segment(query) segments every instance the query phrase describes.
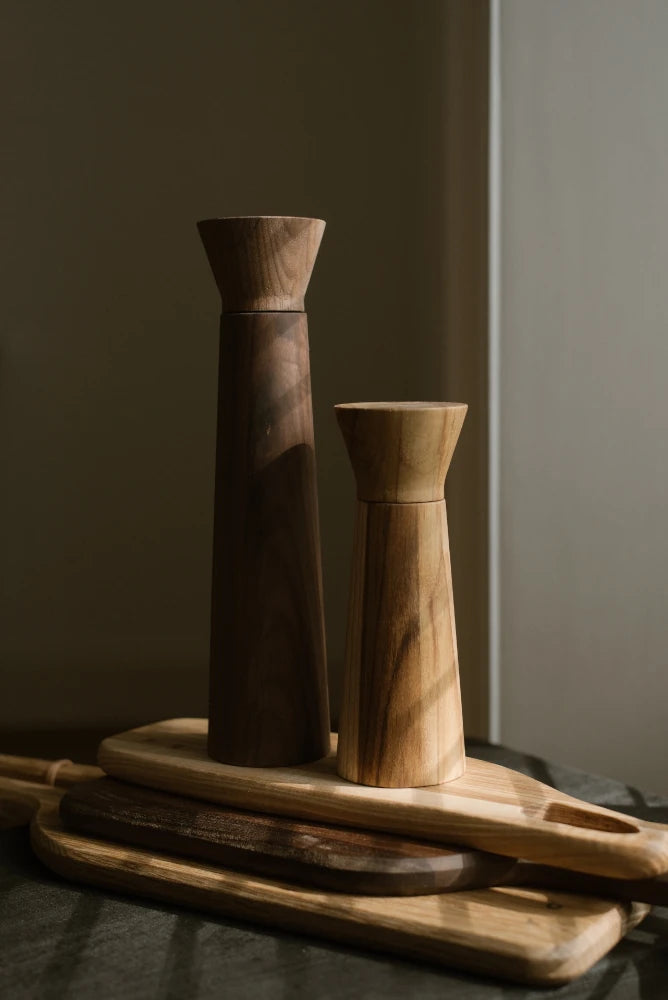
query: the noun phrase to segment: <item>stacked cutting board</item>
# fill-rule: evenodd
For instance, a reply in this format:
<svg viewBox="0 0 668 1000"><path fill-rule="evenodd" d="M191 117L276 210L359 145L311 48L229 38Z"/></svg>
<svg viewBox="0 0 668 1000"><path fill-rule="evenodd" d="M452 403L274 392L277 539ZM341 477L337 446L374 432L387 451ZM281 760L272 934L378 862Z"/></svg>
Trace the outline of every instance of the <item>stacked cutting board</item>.
<svg viewBox="0 0 668 1000"><path fill-rule="evenodd" d="M0 758L0 785L0 798L35 808L30 835L36 853L47 866L64 877L119 891L516 981L548 985L565 982L583 973L647 913L649 903L668 903L668 881L654 874L668 869L668 834L664 829L585 804L511 770L469 758L465 776L445 785L405 791L356 786L336 776L334 752L315 764L276 769L246 768L214 762L206 755L206 720L172 720L108 738L99 748L104 771L67 765L55 773L56 786L39 783L39 767L19 780L25 761Z"/></svg>
<svg viewBox="0 0 668 1000"><path fill-rule="evenodd" d="M357 507L340 740L330 738L307 327L303 299L325 224L318 220L266 217L206 220L199 229L223 301L216 479L209 720L175 718L103 740L98 768L0 757L0 797L32 812L33 849L46 864L65 878L504 978L547 985L566 981L584 972L646 914L649 904L668 901L668 829L579 801L509 769L465 757L444 484L467 407L451 403L362 403L337 406L337 415L357 481Z"/></svg>

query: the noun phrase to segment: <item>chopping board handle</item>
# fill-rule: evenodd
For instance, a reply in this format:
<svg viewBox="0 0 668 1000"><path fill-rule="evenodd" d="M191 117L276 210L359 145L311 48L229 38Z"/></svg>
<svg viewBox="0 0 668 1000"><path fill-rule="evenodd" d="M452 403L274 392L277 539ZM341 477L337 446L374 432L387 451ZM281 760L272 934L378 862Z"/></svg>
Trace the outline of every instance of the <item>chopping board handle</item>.
<svg viewBox="0 0 668 1000"><path fill-rule="evenodd" d="M50 786L68 787L83 781L92 780L103 776L102 770L98 767L74 763L69 759L65 758L54 760L0 754L0 777L4 777Z"/></svg>

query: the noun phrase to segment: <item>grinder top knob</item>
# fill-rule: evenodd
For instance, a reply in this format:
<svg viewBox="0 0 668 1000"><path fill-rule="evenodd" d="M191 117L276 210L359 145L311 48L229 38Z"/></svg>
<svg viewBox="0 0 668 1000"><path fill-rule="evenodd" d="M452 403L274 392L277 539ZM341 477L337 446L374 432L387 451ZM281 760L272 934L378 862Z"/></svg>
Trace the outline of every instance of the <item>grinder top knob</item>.
<svg viewBox="0 0 668 1000"><path fill-rule="evenodd" d="M201 220L198 229L222 299L223 313L270 311L304 312L304 298L326 223L320 219L274 216L249 216Z"/></svg>
<svg viewBox="0 0 668 1000"><path fill-rule="evenodd" d="M339 404L335 408L336 416L343 435L356 478L358 499L366 502L411 503L443 500L445 479L467 410L466 404L442 402L363 402Z"/></svg>

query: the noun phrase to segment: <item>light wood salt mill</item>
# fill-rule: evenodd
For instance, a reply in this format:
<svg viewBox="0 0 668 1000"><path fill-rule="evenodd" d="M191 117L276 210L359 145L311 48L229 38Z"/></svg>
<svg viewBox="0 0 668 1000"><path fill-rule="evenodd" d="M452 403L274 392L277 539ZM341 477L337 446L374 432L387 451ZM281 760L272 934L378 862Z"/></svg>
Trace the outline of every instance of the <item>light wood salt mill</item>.
<svg viewBox="0 0 668 1000"><path fill-rule="evenodd" d="M358 485L342 708L339 728L338 771L342 777L361 784L385 787L415 787L442 783L460 777L466 768L444 482L467 409L462 403L387 402L342 404L334 407Z"/></svg>

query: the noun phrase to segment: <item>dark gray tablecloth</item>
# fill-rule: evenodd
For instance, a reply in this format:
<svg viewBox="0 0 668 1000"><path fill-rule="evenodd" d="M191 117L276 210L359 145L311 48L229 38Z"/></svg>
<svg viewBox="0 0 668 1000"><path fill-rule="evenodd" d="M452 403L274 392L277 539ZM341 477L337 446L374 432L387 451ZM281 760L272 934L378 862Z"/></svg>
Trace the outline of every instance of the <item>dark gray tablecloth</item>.
<svg viewBox="0 0 668 1000"><path fill-rule="evenodd" d="M578 981L555 990L524 989L460 973L212 917L80 887L58 880L32 856L25 830L0 832L0 997L4 1000L131 1000L147 998L213 998L266 1000L349 1000L367 998L415 997L425 1000L487 1000L543 997L622 1000L665 1000L668 996L668 909L657 909L604 959ZM503 748L472 744L468 754L513 767L574 795L643 818L668 823L668 798L644 795L617 782L557 766Z"/></svg>

